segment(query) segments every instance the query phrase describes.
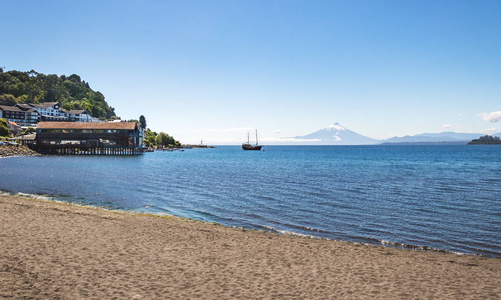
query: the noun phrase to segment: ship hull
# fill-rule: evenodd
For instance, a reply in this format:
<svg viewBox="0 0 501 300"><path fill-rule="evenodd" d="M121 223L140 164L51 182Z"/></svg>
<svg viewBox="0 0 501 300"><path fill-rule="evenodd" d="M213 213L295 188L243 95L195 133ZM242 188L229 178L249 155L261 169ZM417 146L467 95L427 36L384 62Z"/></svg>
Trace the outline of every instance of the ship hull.
<svg viewBox="0 0 501 300"><path fill-rule="evenodd" d="M243 144L242 147L243 150L261 150L262 146L256 145Z"/></svg>

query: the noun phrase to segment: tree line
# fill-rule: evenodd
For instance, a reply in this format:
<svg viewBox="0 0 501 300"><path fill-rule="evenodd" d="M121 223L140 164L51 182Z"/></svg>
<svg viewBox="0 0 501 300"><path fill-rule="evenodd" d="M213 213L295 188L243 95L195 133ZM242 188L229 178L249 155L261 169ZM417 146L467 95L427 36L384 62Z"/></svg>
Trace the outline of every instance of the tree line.
<svg viewBox="0 0 501 300"><path fill-rule="evenodd" d="M173 137L164 132L157 133L147 128L147 124L144 115L141 115L139 120L129 120L132 121L141 123L141 128L145 129L144 134L143 142L147 148L162 147L168 147L172 148L172 147L176 148L181 146L181 143L173 138Z"/></svg>
<svg viewBox="0 0 501 300"><path fill-rule="evenodd" d="M156 147L170 147L170 148L174 147L176 148L181 146L180 142L176 140L171 136L164 132L161 132L157 134L156 132L152 131L148 128L145 132L144 141L145 146L149 148Z"/></svg>
<svg viewBox="0 0 501 300"><path fill-rule="evenodd" d="M5 72L0 68L0 105L12 106L19 104L50 102L60 102L63 109L68 110L85 110L94 117L104 120L110 120L117 119L114 108L108 105L102 92L92 90L88 82L81 80L80 76L73 74L71 76L50 74L46 75L32 70L28 72L23 72L14 70Z"/></svg>
<svg viewBox="0 0 501 300"><path fill-rule="evenodd" d="M495 136L486 135L479 138L480 139L475 139L468 143L468 145L483 144L501 144L501 140L500 138Z"/></svg>

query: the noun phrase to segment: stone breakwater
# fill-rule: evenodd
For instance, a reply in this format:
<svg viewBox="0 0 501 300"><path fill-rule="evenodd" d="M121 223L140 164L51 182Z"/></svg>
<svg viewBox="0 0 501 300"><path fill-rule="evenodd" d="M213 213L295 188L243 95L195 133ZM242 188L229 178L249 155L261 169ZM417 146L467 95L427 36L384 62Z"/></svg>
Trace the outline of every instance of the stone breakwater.
<svg viewBox="0 0 501 300"><path fill-rule="evenodd" d="M22 145L24 146L0 146L0 157L22 156L39 156L42 155L30 149L26 146Z"/></svg>

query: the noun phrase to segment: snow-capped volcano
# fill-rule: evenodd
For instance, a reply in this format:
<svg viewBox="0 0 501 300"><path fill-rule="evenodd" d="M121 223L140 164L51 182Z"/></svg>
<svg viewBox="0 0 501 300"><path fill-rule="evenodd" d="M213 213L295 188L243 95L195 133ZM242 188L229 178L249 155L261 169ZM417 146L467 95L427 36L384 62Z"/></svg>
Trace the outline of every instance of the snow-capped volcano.
<svg viewBox="0 0 501 300"><path fill-rule="evenodd" d="M325 128L324 129L324 130L339 131L346 131L347 129L345 127L340 124L336 122L336 123L333 124Z"/></svg>
<svg viewBox="0 0 501 300"><path fill-rule="evenodd" d="M295 139L302 140L309 140L314 144L337 145L354 145L375 144L380 141L359 134L354 132L350 130L338 123L334 123L334 124L307 135L301 136L296 136Z"/></svg>

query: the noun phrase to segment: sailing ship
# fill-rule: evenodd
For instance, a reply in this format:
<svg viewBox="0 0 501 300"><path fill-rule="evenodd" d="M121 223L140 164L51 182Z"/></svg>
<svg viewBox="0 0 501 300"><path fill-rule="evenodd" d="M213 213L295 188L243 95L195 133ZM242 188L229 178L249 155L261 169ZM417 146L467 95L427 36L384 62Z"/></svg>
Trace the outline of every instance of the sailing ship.
<svg viewBox="0 0 501 300"><path fill-rule="evenodd" d="M257 129L256 130L256 143L255 145L251 145L249 139L249 132L248 135L248 139L247 143L243 143L242 145L242 149L245 150L261 150L262 146L257 144L259 143L258 142Z"/></svg>

